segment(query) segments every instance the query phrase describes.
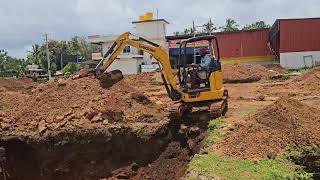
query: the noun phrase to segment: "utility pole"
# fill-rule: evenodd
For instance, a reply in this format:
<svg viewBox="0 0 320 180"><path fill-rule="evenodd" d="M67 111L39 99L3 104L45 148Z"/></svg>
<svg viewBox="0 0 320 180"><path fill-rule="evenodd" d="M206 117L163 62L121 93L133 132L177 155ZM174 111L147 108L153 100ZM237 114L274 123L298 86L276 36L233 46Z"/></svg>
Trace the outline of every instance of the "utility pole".
<svg viewBox="0 0 320 180"><path fill-rule="evenodd" d="M196 42L194 42L193 54L194 60L194 64L196 64L196 52L195 48L196 46ZM195 39L196 35L196 31L195 27L196 29L195 24L193 19L193 25L192 30L193 28L193 36Z"/></svg>
<svg viewBox="0 0 320 180"><path fill-rule="evenodd" d="M46 53L47 59L48 67L47 71L48 69L49 82L52 78L51 75L50 66L51 62L50 64L49 54L48 39L48 35L49 34L45 33L46 48Z"/></svg>

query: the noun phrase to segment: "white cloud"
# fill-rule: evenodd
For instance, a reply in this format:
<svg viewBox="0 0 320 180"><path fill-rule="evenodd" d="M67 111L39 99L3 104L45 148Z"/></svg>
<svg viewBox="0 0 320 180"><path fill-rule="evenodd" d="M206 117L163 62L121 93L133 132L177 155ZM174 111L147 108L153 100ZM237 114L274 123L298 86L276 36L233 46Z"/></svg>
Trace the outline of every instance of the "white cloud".
<svg viewBox="0 0 320 180"><path fill-rule="evenodd" d="M174 31L183 31L184 28L192 26L193 19L197 25L204 24L210 17L217 26L221 26L228 17L234 18L241 26L259 20L264 20L271 25L275 19L280 18L315 17L320 16L320 0L306 0L302 1L294 0L227 0L223 1L215 0L163 0L159 1L141 0L59 0L52 1L50 0L11 0L2 2L0 8L0 49L7 49L13 56L26 57L26 52L25 47L28 47L35 43L39 43L43 42L43 33L50 32L50 37L54 39L68 39L72 36L77 35L85 36L95 34L118 34L124 31L134 31L132 21L137 20L139 15L147 11L151 11L156 12L157 7L159 10L159 17L167 19L170 23L168 29L170 34Z"/></svg>

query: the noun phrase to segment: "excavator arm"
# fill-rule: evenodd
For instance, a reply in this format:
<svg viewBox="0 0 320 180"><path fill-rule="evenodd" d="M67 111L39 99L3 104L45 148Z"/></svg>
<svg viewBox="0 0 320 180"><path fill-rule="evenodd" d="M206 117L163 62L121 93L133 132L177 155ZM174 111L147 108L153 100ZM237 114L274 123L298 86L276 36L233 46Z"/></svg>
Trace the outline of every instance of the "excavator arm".
<svg viewBox="0 0 320 180"><path fill-rule="evenodd" d="M141 37L134 36L129 32L127 32L122 34L115 40L113 44L103 57L103 58L96 67L95 70L98 71L98 70L106 74L108 68L116 59L119 56L126 46L131 46L148 53L156 59L161 65L162 69L161 68L162 78L168 94L171 99L176 101L181 98L181 94L179 91L179 87L175 79L175 76L172 70L168 54L166 49L157 44L147 40ZM134 38L131 37L136 37Z"/></svg>

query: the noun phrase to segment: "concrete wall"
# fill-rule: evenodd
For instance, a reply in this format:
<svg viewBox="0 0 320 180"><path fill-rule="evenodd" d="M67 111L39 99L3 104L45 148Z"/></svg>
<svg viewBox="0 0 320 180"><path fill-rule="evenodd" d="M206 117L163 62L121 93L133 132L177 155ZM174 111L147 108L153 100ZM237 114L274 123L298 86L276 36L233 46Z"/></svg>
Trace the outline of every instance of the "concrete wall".
<svg viewBox="0 0 320 180"><path fill-rule="evenodd" d="M126 58L116 59L111 65L108 69L108 71L117 70L115 69L121 70L124 75L133 74L138 74L140 71L140 65L143 61L142 57L140 58L128 58L130 57Z"/></svg>
<svg viewBox="0 0 320 180"><path fill-rule="evenodd" d="M167 23L164 21L152 21L150 22L145 22L135 23L136 27L136 29L137 35L142 36L149 39L158 38L164 38L165 40L166 33L166 29Z"/></svg>
<svg viewBox="0 0 320 180"><path fill-rule="evenodd" d="M318 65L320 65L320 51L306 51L302 52L294 52L280 53L280 65L285 68L288 69L297 69L307 67L312 67Z"/></svg>
<svg viewBox="0 0 320 180"><path fill-rule="evenodd" d="M167 26L167 22L163 20L158 20L160 21L156 21L144 22L134 23L136 27L136 35L141 36L149 40L166 48L168 48L168 45L165 37L166 37L167 30L166 32ZM146 64L150 64L155 61L154 59L150 58L150 56L148 53L144 53L144 61Z"/></svg>

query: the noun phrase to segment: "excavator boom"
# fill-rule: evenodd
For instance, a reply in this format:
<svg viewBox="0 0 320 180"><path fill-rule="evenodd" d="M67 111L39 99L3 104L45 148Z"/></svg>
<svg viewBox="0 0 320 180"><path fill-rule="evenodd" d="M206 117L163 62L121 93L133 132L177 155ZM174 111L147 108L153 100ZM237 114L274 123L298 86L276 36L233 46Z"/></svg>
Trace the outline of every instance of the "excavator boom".
<svg viewBox="0 0 320 180"><path fill-rule="evenodd" d="M110 48L106 53L103 58L96 67L95 70L98 71L103 72L103 74L107 74L107 70L110 66L123 51L126 46L131 46L148 53L155 59L160 63L161 67L162 78L164 82L167 91L170 98L176 101L180 99L181 97L178 84L175 80L175 76L172 70L168 54L166 49L157 44L150 41L142 37L138 37L133 35L129 32L127 32L120 35L114 42Z"/></svg>

